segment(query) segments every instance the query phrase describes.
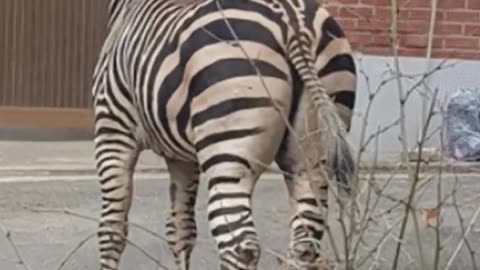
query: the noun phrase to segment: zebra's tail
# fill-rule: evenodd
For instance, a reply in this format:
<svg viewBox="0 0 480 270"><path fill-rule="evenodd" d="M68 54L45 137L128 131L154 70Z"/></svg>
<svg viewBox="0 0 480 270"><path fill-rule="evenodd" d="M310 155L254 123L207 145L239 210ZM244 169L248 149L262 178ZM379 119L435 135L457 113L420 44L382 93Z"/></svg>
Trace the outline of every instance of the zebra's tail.
<svg viewBox="0 0 480 270"><path fill-rule="evenodd" d="M327 154L327 168L329 175L335 175L338 184L341 191L351 194L351 186L354 176L355 164L352 151L346 137L347 133L346 129L342 121L332 100L329 96L327 91L322 85L315 71L315 62L308 44L310 42L302 42L302 36L297 36L297 38L292 39L287 54L290 61L293 65L303 82L305 90L309 92L317 112L319 123L323 130L321 147L327 147L323 149Z"/></svg>

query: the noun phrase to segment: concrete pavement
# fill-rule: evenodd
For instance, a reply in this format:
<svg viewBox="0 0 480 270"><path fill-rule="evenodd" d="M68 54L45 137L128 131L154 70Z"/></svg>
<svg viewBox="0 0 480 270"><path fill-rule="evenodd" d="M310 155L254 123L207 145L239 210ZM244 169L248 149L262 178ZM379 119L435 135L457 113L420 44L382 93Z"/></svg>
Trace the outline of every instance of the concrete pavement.
<svg viewBox="0 0 480 270"><path fill-rule="evenodd" d="M62 269L96 269L97 247L95 236L96 222L61 213L37 212L33 210L62 211L66 209L95 219L99 213L99 189L93 166L93 146L90 141L44 142L22 142L0 141L0 225L8 230L21 256L29 267L18 264L14 250L4 235L0 235L0 270L15 270L19 269L46 270L58 269L64 259L83 241L92 236L79 250L73 253ZM284 252L288 241L288 203L285 186L279 175L270 173L263 176L256 189L254 200L254 212L261 242L264 248L259 270L283 270L267 249ZM150 152L145 152L140 158L136 175L135 194L130 220L160 235L164 236L164 222L168 207L168 177L165 173L163 160ZM382 239L389 226L402 215L401 209L387 210L395 204L386 197L404 198L408 193L407 177L400 172L392 180L380 199L378 208L372 211L372 216L386 212L370 224L360 248L362 254L368 254L368 250L378 247L382 251L378 258L379 267L370 269L390 269L395 240L392 236ZM475 173L477 164L457 164L451 168L467 173L456 175L447 172L442 178L442 195L446 196L455 190L465 229L472 220L471 230L467 236L468 244L475 252L480 249L480 221L474 218L480 204L480 175ZM199 232L198 245L194 251L192 270L217 269L217 261L213 240L210 236L206 219L206 186L203 180L197 206L197 213ZM450 197L442 211L443 222L441 229L442 247L441 265L445 266L461 240L462 230ZM162 240L137 228L132 228L131 241L170 269L174 269L170 253ZM157 269L155 263L134 247L128 246L121 269ZM463 245L449 269L475 269L468 249ZM329 222L335 239L341 251L341 228L336 219L335 201L331 201L332 211L329 216ZM436 204L436 184L424 188L424 195L419 201L420 206L431 207ZM390 179L388 173L394 165L383 164L383 170L376 175L378 183L385 183ZM416 269L407 264L409 256L415 258L415 248L406 248L408 255L403 255L400 269ZM427 234L423 241L425 250L433 250L434 244ZM369 260L360 269L367 269L373 262ZM407 239L410 246L413 233L409 231ZM475 263L480 267L480 257L475 255ZM376 195L372 195L371 203Z"/></svg>
<svg viewBox="0 0 480 270"><path fill-rule="evenodd" d="M96 223L89 220L61 213L41 212L45 210L52 211L62 211L66 209L95 219L98 215L100 207L98 182L94 179L84 175L83 180L75 181L18 182L0 183L0 224L8 230L24 261L29 265L31 270L51 270L58 269L64 259L84 240L95 233ZM287 269L280 266L267 249L279 252L285 251L288 239L288 202L284 183L278 175L265 175L258 184L254 197L254 215L259 232L260 240L264 249L259 270L276 270ZM168 207L168 181L163 174L154 180L137 180L135 184L135 196L130 221L140 225L162 236ZM360 246L360 252L364 255L379 246L381 252L379 258L380 267L371 269L390 269L393 250L396 242L393 237L388 237L382 242L384 233L388 231L388 227L401 217L402 210L399 208L373 219L377 222L371 223ZM202 180L197 207L197 214L199 233L198 244L194 252L192 270L217 269L218 262L213 241L209 233L206 215L206 183ZM456 193L465 229L479 207L480 175L462 175ZM461 239L462 232L454 207L448 204L442 210L441 238L443 247L440 265L445 266ZM130 240L168 268L173 269L173 262L167 247L162 240L137 228L132 228ZM96 269L97 249L96 239L92 238L82 247L71 256L62 269ZM128 246L121 269L157 270L155 263L134 247ZM21 270L25 268L17 263L15 252L3 234L0 238L0 270ZM401 198L407 195L407 183L405 177L397 176L383 193ZM463 246L450 269L474 269L468 250ZM332 211L329 216L329 222L336 242L341 251L342 236L341 227L336 220L335 202L331 200ZM480 221L474 220L473 225L467 237L469 244L475 252L480 250ZM435 185L427 187L420 201L421 206L430 207L436 204ZM384 212L395 204L386 198L382 198L377 209L371 211L372 217ZM442 183L443 195L449 194L455 187L452 175L443 177ZM422 241L425 250L432 251L435 243L427 233ZM406 264L408 258L405 254L400 269L417 269ZM407 245L408 256L415 258L415 249ZM412 245L412 231L407 229L407 244ZM387 177L378 177L378 183L386 183ZM373 261L369 262L359 269L366 269ZM480 266L480 258L475 256L476 264ZM326 246L328 241L326 236L323 242Z"/></svg>
<svg viewBox="0 0 480 270"><path fill-rule="evenodd" d="M94 157L94 149L92 140L74 141L0 141L0 181L7 182L13 181L52 180L80 180L82 175L95 175ZM137 174L146 175L153 173L165 173L165 161L150 151L144 151L141 155L136 170ZM462 173L480 172L480 163L469 163L453 162L448 160L443 163L444 167L444 171ZM378 162L376 172L389 173L399 165L395 163L386 163ZM430 171L438 171L440 165L437 161L423 167ZM366 163L361 166L364 171L368 171L372 164ZM271 168L275 171L274 163Z"/></svg>

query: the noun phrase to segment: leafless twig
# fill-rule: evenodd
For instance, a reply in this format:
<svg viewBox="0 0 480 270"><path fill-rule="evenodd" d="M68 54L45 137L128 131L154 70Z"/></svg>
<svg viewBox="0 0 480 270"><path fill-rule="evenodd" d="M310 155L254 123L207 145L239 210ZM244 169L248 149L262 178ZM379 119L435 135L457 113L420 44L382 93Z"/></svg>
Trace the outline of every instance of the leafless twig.
<svg viewBox="0 0 480 270"><path fill-rule="evenodd" d="M23 258L17 246L11 236L11 232L7 229L0 223L0 228L5 236L10 245L14 251L18 261L16 262L21 265L27 270L32 270L32 269L26 262Z"/></svg>
<svg viewBox="0 0 480 270"><path fill-rule="evenodd" d="M454 252L450 258L444 270L449 270L454 260L455 259L464 243L465 243L467 235L469 234L472 228L480 213L480 206L478 206L472 217L468 226L463 235L461 240L457 246Z"/></svg>
<svg viewBox="0 0 480 270"><path fill-rule="evenodd" d="M91 239L95 237L96 235L96 233L92 233L85 238L80 241L67 255L61 262L57 268L55 269L60 270L63 268L63 267L76 252L85 244Z"/></svg>

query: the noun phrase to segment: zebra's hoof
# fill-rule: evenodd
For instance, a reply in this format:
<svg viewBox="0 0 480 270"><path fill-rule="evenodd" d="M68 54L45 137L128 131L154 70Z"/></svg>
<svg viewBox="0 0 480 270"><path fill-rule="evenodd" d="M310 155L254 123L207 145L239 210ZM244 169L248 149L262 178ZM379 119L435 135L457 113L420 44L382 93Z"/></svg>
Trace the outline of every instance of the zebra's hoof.
<svg viewBox="0 0 480 270"><path fill-rule="evenodd" d="M260 247L256 240L247 239L235 244L235 246L229 249L222 251L220 256L221 260L221 265L220 269L224 270L231 269L235 269L256 270L260 255Z"/></svg>
<svg viewBox="0 0 480 270"><path fill-rule="evenodd" d="M241 243L235 248L235 252L237 253L240 260L248 264L256 264L260 256L261 251L260 247L256 241L252 240L246 240Z"/></svg>
<svg viewBox="0 0 480 270"><path fill-rule="evenodd" d="M311 240L303 240L293 244L293 245L289 250L288 254L288 258L294 262L294 263L302 268L299 269L305 269L312 270L317 268L312 268L319 259L320 257L320 249L319 244Z"/></svg>

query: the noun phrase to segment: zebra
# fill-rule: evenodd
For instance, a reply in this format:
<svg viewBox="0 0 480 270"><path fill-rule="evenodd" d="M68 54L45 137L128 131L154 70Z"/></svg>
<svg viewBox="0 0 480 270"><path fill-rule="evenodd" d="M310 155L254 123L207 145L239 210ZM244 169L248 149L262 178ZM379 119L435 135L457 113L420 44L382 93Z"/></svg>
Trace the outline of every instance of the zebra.
<svg viewBox="0 0 480 270"><path fill-rule="evenodd" d="M98 236L101 270L118 270L128 235L128 219L133 193L133 174L140 152L151 150L165 159L170 176L169 190L170 206L166 227L166 236L178 270L190 269L190 259L197 235L195 208L200 176L205 177L208 188L207 214L211 235L215 240L221 270L256 270L261 251L252 215L251 198L256 183L268 164L276 163L283 172L291 208L289 256L308 269L321 257L312 239L320 240L324 234L329 180L334 178L348 192L355 166L350 148L345 138L349 130L355 100L356 70L351 47L341 27L329 13L314 0L199 0L183 4L170 0L109 0L108 32L94 70L92 91L95 120L94 135L96 169L99 179L102 199Z"/></svg>

